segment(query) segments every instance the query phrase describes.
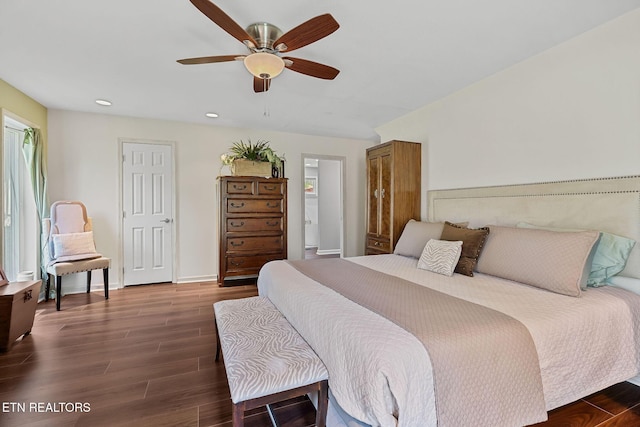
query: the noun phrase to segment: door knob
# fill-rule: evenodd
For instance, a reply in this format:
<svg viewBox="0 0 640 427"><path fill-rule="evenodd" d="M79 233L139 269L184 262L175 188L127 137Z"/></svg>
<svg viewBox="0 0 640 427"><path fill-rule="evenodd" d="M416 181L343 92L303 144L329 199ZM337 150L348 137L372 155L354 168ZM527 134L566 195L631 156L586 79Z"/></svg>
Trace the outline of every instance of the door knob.
<svg viewBox="0 0 640 427"><path fill-rule="evenodd" d="M172 220L168 218L166 218L160 221L161 222L168 223L172 222Z"/></svg>

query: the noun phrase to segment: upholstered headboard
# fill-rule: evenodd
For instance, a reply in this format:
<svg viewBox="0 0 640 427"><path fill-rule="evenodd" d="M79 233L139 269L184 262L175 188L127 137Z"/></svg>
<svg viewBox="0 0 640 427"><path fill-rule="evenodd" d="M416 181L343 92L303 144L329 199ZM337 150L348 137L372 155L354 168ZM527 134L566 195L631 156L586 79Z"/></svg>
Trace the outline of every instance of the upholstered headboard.
<svg viewBox="0 0 640 427"><path fill-rule="evenodd" d="M456 222L469 221L469 227L477 227L490 224L501 225L515 225L519 222L525 222L537 225L564 228L600 230L634 239L637 243L631 253L625 269L620 275L640 279L640 176L619 177L552 182L428 191L428 221L442 221L446 220Z"/></svg>

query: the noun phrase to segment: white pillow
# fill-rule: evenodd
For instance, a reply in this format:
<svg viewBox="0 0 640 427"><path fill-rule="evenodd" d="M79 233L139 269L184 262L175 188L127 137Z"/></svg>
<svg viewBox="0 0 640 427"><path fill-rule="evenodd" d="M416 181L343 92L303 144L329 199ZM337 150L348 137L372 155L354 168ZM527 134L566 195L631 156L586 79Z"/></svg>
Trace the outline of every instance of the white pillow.
<svg viewBox="0 0 640 427"><path fill-rule="evenodd" d="M57 259L64 257L73 256L83 254L95 254L96 250L92 231L87 232L60 234L52 234L53 246L53 258Z"/></svg>
<svg viewBox="0 0 640 427"><path fill-rule="evenodd" d="M431 239L427 242L419 259L418 264L418 268L429 271L448 276L452 276L461 254L463 241L447 241Z"/></svg>

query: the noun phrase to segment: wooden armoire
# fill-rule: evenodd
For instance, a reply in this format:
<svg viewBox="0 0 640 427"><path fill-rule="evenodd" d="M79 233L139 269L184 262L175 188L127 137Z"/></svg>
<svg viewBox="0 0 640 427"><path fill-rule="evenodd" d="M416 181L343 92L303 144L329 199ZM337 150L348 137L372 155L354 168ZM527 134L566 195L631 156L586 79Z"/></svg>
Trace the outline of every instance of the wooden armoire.
<svg viewBox="0 0 640 427"><path fill-rule="evenodd" d="M220 217L219 268L218 281L221 286L225 286L225 279L252 277L256 276L263 265L271 260L287 259L287 179L243 176L223 176L218 178L220 197Z"/></svg>
<svg viewBox="0 0 640 427"><path fill-rule="evenodd" d="M367 177L366 238L365 255L392 253L405 224L411 219L420 220L421 198L421 143L398 141L391 141L367 149Z"/></svg>

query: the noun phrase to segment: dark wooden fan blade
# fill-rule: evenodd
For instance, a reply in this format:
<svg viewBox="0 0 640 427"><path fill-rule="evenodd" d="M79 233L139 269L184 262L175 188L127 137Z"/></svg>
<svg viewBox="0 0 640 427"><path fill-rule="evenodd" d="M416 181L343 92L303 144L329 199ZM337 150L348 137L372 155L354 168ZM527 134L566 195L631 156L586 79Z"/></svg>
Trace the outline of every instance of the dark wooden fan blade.
<svg viewBox="0 0 640 427"><path fill-rule="evenodd" d="M329 14L324 14L311 19L303 23L284 34L274 42L274 46L277 50L289 52L312 43L329 35L338 29L339 25L335 19Z"/></svg>
<svg viewBox="0 0 640 427"><path fill-rule="evenodd" d="M271 79L263 79L258 77L254 77L253 88L254 86L254 92L258 93L261 92L265 92L269 90L271 83Z"/></svg>
<svg viewBox="0 0 640 427"><path fill-rule="evenodd" d="M338 69L322 64L307 60L289 57L282 57L285 62L285 66L289 69L296 72L318 78L330 80L334 79L340 72Z"/></svg>
<svg viewBox="0 0 640 427"><path fill-rule="evenodd" d="M214 4L207 0L190 0L193 5L221 28L227 32L232 36L241 42L250 41L254 47L257 46L257 42L241 27L231 18L218 7Z"/></svg>
<svg viewBox="0 0 640 427"><path fill-rule="evenodd" d="M243 59L246 55L225 55L221 56L216 56L202 57L182 59L176 62L186 65L191 65L212 63L234 61L234 60Z"/></svg>

